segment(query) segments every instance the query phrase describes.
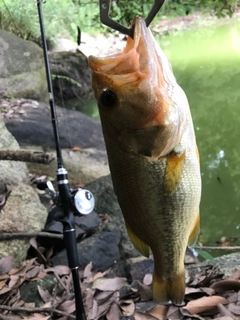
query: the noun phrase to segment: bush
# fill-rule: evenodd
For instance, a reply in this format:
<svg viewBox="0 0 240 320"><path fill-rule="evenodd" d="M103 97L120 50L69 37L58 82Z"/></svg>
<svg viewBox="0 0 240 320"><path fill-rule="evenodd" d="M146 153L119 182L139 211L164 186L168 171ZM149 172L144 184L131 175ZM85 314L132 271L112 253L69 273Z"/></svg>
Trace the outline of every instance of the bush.
<svg viewBox="0 0 240 320"><path fill-rule="evenodd" d="M103 32L107 30L100 22L99 17L99 4L98 0L47 0L42 4L46 33L49 40L53 40L58 36L71 37L76 40L77 38L77 25L82 30L89 33ZM40 37L40 33L37 10L37 0L0 0L0 28L10 31L22 38L39 42ZM218 17L229 15L231 16L239 4L240 0L167 0L162 8L161 13L169 16L186 15L197 10L203 10L214 11ZM140 0L136 1L122 0L112 0L111 17L124 25L128 25L136 14L146 16L153 4L153 0Z"/></svg>
<svg viewBox="0 0 240 320"><path fill-rule="evenodd" d="M77 39L77 25L81 26L81 22L84 21L84 23L91 24L91 21L86 21L85 16L90 9L91 14L96 14L98 10L96 2L89 3L88 7L77 4L70 0L47 0L42 5L44 20L44 24L48 40L54 40L57 35L74 38ZM0 3L0 28L11 32L24 39L31 40L39 43L40 35L40 31L37 7L37 1L31 0L24 1L22 0L2 0Z"/></svg>

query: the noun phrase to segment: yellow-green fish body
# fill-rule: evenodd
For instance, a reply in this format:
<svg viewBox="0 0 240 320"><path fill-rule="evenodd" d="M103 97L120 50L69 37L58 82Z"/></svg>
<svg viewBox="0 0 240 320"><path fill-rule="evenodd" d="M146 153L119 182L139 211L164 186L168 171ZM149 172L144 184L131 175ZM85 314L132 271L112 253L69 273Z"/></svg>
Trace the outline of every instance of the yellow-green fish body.
<svg viewBox="0 0 240 320"><path fill-rule="evenodd" d="M170 65L163 51L159 48L145 22L141 17L135 17L134 39L128 38L126 48L120 53L104 58L89 57L89 64L93 74L93 88L98 104L114 188L125 220L129 236L134 245L143 255L148 256L150 247L154 257L153 298L160 302L166 302L170 300L175 303L181 303L185 292L184 257L186 246L194 244L197 238L199 230L199 207L201 191L201 184L199 160L192 120L187 99L184 92L176 82Z"/></svg>

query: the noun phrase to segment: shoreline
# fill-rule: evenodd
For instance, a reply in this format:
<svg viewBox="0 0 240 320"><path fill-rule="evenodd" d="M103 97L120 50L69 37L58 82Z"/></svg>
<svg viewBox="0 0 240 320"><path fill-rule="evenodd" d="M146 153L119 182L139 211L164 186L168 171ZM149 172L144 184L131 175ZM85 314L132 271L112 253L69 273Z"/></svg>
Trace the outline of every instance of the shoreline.
<svg viewBox="0 0 240 320"><path fill-rule="evenodd" d="M90 35L85 32L82 32L81 43L78 47L76 43L69 39L62 38L58 38L57 45L52 51L54 52L67 51L81 52L87 57L91 55L96 56L105 56L109 55L114 54L122 50L125 46L125 35L121 34L118 32L110 33L107 35L100 33L94 36ZM212 15L204 15L203 13L199 12L186 16L179 16L175 18L170 19L165 16L160 18L158 22L153 23L151 29L154 35L170 35L187 30L192 30L200 28L206 28L210 26L221 25L230 23L234 21L240 21L240 10L236 11L233 16L234 17L218 18Z"/></svg>

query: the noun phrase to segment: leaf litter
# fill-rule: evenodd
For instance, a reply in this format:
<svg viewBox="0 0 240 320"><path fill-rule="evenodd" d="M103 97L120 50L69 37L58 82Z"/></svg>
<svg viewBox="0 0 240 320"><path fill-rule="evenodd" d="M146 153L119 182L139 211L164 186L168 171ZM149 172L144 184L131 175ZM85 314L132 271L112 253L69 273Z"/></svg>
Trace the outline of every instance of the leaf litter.
<svg viewBox="0 0 240 320"><path fill-rule="evenodd" d="M232 275L226 279L216 266L209 265L201 268L187 283L184 303L179 306L171 304L161 305L152 301L152 293L151 289L152 275L148 273L144 276L143 281L134 280L130 282L125 277L109 277L108 272L92 272L92 263L90 263L80 272L81 286L87 320L183 320L189 320L193 319L206 320L214 319L223 320L235 319L240 320L240 270L236 269ZM57 319L61 320L74 319L75 303L71 272L68 266L52 266L45 263L43 257L26 260L19 266L15 268L13 256L0 259L0 319L27 320L46 320ZM19 287L25 282L34 282L44 278L50 274L56 278L55 287L51 290L47 290L41 287L41 282L35 287L42 301L41 307L37 307L34 303L25 302L21 298Z"/></svg>

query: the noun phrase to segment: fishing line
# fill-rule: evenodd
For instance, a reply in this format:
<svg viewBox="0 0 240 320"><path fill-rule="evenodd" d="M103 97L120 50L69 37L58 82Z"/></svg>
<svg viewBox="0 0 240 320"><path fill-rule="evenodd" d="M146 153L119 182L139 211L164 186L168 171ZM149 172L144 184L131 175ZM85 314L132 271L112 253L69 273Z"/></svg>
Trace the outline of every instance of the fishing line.
<svg viewBox="0 0 240 320"><path fill-rule="evenodd" d="M66 130L70 145L70 148L73 148L73 145L71 136L70 131L70 127L68 118L67 114L67 110L64 99L63 95L62 84L61 86L61 81L60 77L58 77L58 81L60 92L61 99L62 103L62 107L64 111L65 115L66 125ZM56 66L57 72L57 76L59 76L59 68L55 58L54 55L52 56Z"/></svg>
<svg viewBox="0 0 240 320"><path fill-rule="evenodd" d="M59 131L55 106L48 55L46 41L42 12L42 4L43 0L37 0L37 5L42 42L47 83L49 95L49 101L56 149L57 159L57 170L58 194L54 189L53 184L49 181L41 182L38 186L38 188L43 190L48 188L49 192L52 197L54 204L61 209L62 215L58 220L63 224L63 231L65 246L70 270L71 268L75 297L76 320L86 320L86 317L83 302L80 283L79 270L78 254L76 240L75 219L73 214L87 214L92 212L95 203L93 195L88 190L82 189L71 189L69 185L67 173L66 169L63 166L63 160L60 146Z"/></svg>

